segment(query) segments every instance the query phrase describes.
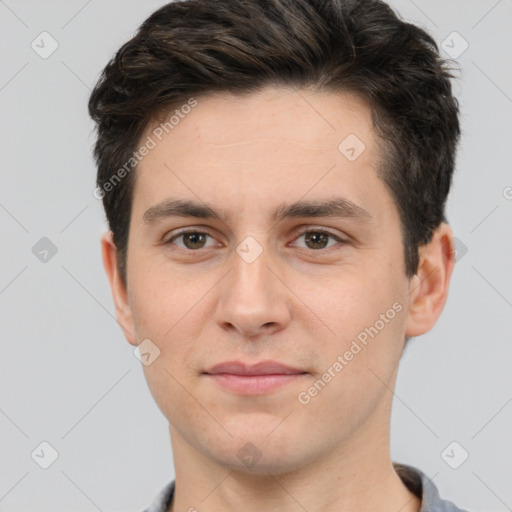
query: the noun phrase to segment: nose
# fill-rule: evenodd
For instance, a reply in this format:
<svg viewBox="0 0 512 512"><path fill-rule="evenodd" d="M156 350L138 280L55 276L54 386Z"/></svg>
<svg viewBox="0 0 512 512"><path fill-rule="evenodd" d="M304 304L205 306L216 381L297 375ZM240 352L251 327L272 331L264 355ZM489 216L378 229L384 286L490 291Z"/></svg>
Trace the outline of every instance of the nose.
<svg viewBox="0 0 512 512"><path fill-rule="evenodd" d="M280 273L276 261L271 257L270 249L264 247L262 253L253 261L244 258L242 253L233 252L233 268L221 282L219 291L220 295L215 313L216 322L225 330L236 332L246 338L254 338L272 334L286 327L290 321L290 292L278 277Z"/></svg>

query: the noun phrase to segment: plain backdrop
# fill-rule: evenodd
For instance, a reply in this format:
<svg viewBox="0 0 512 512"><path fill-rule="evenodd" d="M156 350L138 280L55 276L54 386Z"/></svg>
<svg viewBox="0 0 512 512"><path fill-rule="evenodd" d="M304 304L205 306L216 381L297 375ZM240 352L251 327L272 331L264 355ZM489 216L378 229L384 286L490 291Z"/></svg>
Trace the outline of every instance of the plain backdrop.
<svg viewBox="0 0 512 512"><path fill-rule="evenodd" d="M151 398L140 364L115 321L113 303L101 262L99 238L106 228L100 202L93 196L95 169L90 152L95 134L85 106L91 89L107 61L148 15L165 3L157 0L60 0L0 0L0 40L1 176L0 199L1 251L0 280L1 344L0 371L0 511L142 511L174 476L167 422ZM453 86L461 104L463 133L447 214L458 241L458 256L446 309L432 332L413 341L404 354L395 393L391 443L393 460L414 465L431 477L443 496L474 512L512 511L512 271L512 76L509 57L512 50L512 2L508 0L398 0L391 2L404 18L425 28L458 62L462 74ZM40 466L52 459L53 449L59 456L46 470ZM39 53L52 50L52 44L59 47L45 59Z"/></svg>

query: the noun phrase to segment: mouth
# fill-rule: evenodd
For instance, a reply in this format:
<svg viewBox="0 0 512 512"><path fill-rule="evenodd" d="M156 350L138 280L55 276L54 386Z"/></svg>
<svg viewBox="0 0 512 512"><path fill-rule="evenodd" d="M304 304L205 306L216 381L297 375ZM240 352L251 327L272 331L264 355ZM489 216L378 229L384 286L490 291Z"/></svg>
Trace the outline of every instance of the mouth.
<svg viewBox="0 0 512 512"><path fill-rule="evenodd" d="M296 368L274 361L264 361L254 364L247 364L237 361L229 361L215 365L203 374L222 388L238 394L247 395L259 395L266 394L283 386L297 381L309 374L301 369Z"/></svg>

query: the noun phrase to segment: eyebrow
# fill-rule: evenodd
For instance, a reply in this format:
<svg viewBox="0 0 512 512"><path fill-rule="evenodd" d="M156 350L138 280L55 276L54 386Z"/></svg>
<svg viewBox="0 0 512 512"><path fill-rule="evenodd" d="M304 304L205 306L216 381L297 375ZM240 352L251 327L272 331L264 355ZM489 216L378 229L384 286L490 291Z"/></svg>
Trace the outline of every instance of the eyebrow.
<svg viewBox="0 0 512 512"><path fill-rule="evenodd" d="M336 197L328 200L300 201L288 205L284 204L278 207L273 213L272 217L276 223L286 218L315 217L324 217L347 218L362 222L370 222L374 219L368 211L346 198L342 197ZM218 212L208 204L192 200L174 199L170 198L163 201L149 208L143 215L143 223L149 225L163 219L175 217L189 217L207 219L215 219L221 221L228 221L230 216L223 210Z"/></svg>
<svg viewBox="0 0 512 512"><path fill-rule="evenodd" d="M278 222L286 218L309 217L333 217L353 219L357 221L364 221L368 222L372 220L371 214L365 209L346 198L342 197L338 197L327 200L301 201L279 207L274 214L274 221Z"/></svg>

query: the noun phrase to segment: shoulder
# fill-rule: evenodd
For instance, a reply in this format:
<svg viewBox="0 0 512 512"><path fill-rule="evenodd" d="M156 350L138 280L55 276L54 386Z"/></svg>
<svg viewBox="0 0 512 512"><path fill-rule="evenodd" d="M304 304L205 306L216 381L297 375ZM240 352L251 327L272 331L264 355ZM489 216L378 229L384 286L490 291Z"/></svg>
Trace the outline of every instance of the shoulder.
<svg viewBox="0 0 512 512"><path fill-rule="evenodd" d="M174 491L175 481L173 480L166 485L159 493L155 498L148 508L144 509L144 512L167 512L168 509L173 497Z"/></svg>
<svg viewBox="0 0 512 512"><path fill-rule="evenodd" d="M392 463L397 473L409 490L418 496L421 500L421 507L420 512L468 512L467 510L459 508L452 502L441 498L437 488L433 482L420 470L411 466L397 463ZM142 512L167 512L169 506L172 500L174 492L175 482L174 480L166 485L160 492L148 508Z"/></svg>
<svg viewBox="0 0 512 512"><path fill-rule="evenodd" d="M421 499L421 507L420 512L469 512L458 507L452 502L441 498L437 488L433 482L421 470L405 464L393 463L395 470L409 490Z"/></svg>

